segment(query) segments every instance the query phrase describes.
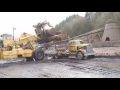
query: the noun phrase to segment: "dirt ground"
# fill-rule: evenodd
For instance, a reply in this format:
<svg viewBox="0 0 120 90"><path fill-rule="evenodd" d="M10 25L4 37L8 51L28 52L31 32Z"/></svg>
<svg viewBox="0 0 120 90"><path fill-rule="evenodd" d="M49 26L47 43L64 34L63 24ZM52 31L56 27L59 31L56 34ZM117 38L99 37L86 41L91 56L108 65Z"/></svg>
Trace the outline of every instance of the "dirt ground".
<svg viewBox="0 0 120 90"><path fill-rule="evenodd" d="M92 49L96 52L96 56L120 56L120 47L102 47L100 48L96 48Z"/></svg>
<svg viewBox="0 0 120 90"><path fill-rule="evenodd" d="M24 61L17 63L14 62L5 64L0 64L0 78L120 78L120 58L116 57L118 58L97 58L82 60L81 61L73 59L64 59L48 60L33 62L35 61L29 62L22 62Z"/></svg>
<svg viewBox="0 0 120 90"><path fill-rule="evenodd" d="M14 59L9 61L1 60L0 63L0 78L120 78L120 56L116 56L110 57L111 56L104 57L99 54L104 53L112 53L112 54L116 52L120 52L120 49L118 48L113 47L107 48L103 47L105 48L94 48L95 52L99 55L94 58L90 59L81 60L77 60L73 58L65 59L53 59L38 61L25 62L25 59L23 58L15 60Z"/></svg>

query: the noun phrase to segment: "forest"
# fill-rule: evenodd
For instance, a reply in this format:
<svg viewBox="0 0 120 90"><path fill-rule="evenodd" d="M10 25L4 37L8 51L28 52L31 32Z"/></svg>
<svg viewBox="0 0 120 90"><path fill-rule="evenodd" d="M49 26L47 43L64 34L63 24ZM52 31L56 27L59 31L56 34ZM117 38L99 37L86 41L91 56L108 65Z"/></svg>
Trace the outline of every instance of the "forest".
<svg viewBox="0 0 120 90"><path fill-rule="evenodd" d="M95 29L97 29L101 28L105 26L107 20L112 19L119 25L120 25L120 12L86 12L84 17L81 16L77 14L72 15L68 17L64 20L60 22L60 23L55 26L55 29L58 31L62 31L67 34L71 37L72 37L86 33Z"/></svg>

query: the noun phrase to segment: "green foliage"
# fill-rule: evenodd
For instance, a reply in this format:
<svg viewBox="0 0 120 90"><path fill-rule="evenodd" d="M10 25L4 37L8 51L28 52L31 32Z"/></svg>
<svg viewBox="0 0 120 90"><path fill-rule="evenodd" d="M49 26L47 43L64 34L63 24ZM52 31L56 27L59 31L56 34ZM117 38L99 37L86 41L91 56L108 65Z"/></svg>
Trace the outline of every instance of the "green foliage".
<svg viewBox="0 0 120 90"><path fill-rule="evenodd" d="M66 20L64 20L57 25L55 26L56 30L65 32L67 34L71 37L85 33L91 30L92 30L92 28L90 24L85 18L78 15L75 15L74 13L74 15L67 17Z"/></svg>
<svg viewBox="0 0 120 90"><path fill-rule="evenodd" d="M97 29L105 26L107 20L112 19L119 25L120 25L120 12L94 12L96 13L92 14L91 18L89 19L91 26L92 24L93 29ZM88 16L90 12L86 12L87 16Z"/></svg>
<svg viewBox="0 0 120 90"><path fill-rule="evenodd" d="M56 30L58 31L62 31L66 33L71 37L77 36L78 35L83 34L92 30L104 27L106 23L107 20L112 19L119 25L120 25L120 12L86 12L85 17L81 17L81 16L75 14L66 18L66 19L61 22L55 26Z"/></svg>
<svg viewBox="0 0 120 90"><path fill-rule="evenodd" d="M112 19L110 19L106 21L106 24L113 23L117 23Z"/></svg>
<svg viewBox="0 0 120 90"><path fill-rule="evenodd" d="M63 28L66 24L70 22L75 18L81 17L78 15L73 15L68 17L67 18L55 26L56 30L58 30L58 31L63 29Z"/></svg>

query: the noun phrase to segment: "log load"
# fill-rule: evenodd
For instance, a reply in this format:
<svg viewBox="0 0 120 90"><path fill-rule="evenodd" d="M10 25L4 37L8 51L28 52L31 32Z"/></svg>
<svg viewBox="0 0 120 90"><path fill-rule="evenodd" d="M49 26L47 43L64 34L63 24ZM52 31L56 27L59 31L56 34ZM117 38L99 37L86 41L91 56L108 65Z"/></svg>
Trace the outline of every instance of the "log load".
<svg viewBox="0 0 120 90"><path fill-rule="evenodd" d="M51 29L44 29L44 26L41 26L41 24L36 24L38 25L33 25L34 29L35 27L35 32L38 37L42 39L38 42L43 43L47 43L53 41L59 41L64 39L67 38L67 35L60 31L54 30L56 29L52 27ZM42 23L42 25L45 25L47 23Z"/></svg>
<svg viewBox="0 0 120 90"><path fill-rule="evenodd" d="M68 36L67 35L60 33L62 34L57 34L48 38L50 42L51 41L59 41L64 39Z"/></svg>

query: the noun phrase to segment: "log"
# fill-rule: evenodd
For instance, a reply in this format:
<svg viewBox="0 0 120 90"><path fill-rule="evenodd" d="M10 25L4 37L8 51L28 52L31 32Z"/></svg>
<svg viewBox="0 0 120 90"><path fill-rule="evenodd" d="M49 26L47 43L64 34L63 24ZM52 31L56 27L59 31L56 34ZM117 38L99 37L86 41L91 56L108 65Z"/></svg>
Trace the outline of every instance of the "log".
<svg viewBox="0 0 120 90"><path fill-rule="evenodd" d="M57 34L59 35L55 35L48 38L50 42L51 41L59 41L64 39L68 36L64 34Z"/></svg>

